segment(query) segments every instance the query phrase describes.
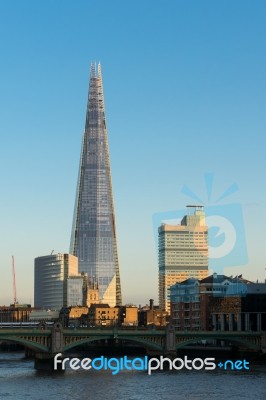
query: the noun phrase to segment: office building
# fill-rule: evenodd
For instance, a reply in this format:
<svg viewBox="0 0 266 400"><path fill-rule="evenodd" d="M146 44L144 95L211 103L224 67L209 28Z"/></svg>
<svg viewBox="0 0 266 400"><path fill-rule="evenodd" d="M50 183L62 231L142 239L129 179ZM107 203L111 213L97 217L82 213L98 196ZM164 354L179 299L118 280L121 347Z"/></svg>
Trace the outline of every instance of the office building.
<svg viewBox="0 0 266 400"><path fill-rule="evenodd" d="M163 224L158 228L159 236L159 308L170 312L170 294L169 290L170 286L190 278L202 279L208 275L208 229L205 223L205 214L203 206L187 206L187 215L182 218L181 224L175 225Z"/></svg>
<svg viewBox="0 0 266 400"><path fill-rule="evenodd" d="M70 253L78 257L79 271L87 274L89 278L98 280L100 302L109 304L111 307L122 304L120 279L117 248L115 217L113 199L107 134L102 77L100 63L96 72L96 66L92 63L91 70L85 128L83 138L75 207L74 212L72 231L70 249Z"/></svg>
<svg viewBox="0 0 266 400"><path fill-rule="evenodd" d="M84 291L84 277L85 279L87 278L81 275L76 275L74 276L69 276L67 279L67 307L72 306L81 306L85 304Z"/></svg>
<svg viewBox="0 0 266 400"><path fill-rule="evenodd" d="M72 255L59 253L35 258L34 279L34 306L38 308L55 309L59 310L63 307L67 307L67 281L68 277L78 275L78 258Z"/></svg>

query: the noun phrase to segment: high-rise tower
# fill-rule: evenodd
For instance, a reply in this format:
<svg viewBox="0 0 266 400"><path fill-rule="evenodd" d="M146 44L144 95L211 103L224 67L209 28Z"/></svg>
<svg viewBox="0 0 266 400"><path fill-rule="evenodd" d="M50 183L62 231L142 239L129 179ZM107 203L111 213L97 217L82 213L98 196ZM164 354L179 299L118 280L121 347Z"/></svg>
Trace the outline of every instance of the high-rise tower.
<svg viewBox="0 0 266 400"><path fill-rule="evenodd" d="M158 228L159 236L159 307L169 312L170 310L170 287L176 283L181 282L189 278L204 279L208 274L208 228L205 222L205 214L203 206L187 206L188 211L188 215L184 216L180 225L173 225L163 224Z"/></svg>
<svg viewBox="0 0 266 400"><path fill-rule="evenodd" d="M79 263L79 272L86 272L90 278L98 282L100 302L107 303L111 306L122 305L122 301L119 268L117 250L116 232L110 166L103 91L101 68L99 63L97 70L94 62L91 66L85 129L83 137L75 206L71 238L70 253L78 257Z"/></svg>

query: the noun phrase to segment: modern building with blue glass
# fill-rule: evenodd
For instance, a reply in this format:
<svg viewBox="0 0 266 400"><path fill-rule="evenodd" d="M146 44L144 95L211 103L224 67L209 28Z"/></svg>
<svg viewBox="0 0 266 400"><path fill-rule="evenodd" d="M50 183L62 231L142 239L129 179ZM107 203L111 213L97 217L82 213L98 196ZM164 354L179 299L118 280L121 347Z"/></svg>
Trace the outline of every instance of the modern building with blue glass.
<svg viewBox="0 0 266 400"><path fill-rule="evenodd" d="M82 147L76 198L70 248L70 253L78 257L79 271L87 274L90 279L97 281L99 289L99 298L102 303L106 303L111 306L122 305L122 301L117 246L115 218L110 168L109 154L102 80L101 65L91 64L90 80L85 129L82 141Z"/></svg>

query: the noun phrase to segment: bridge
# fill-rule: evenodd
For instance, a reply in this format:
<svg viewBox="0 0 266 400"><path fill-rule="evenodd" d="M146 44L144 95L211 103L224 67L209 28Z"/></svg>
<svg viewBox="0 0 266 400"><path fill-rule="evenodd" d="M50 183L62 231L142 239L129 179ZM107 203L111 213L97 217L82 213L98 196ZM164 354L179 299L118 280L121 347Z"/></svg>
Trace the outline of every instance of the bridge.
<svg viewBox="0 0 266 400"><path fill-rule="evenodd" d="M55 354L60 353L64 353L78 346L102 342L103 341L127 343L131 343L145 349L148 354L156 354L160 355L169 354L175 354L180 349L203 340L221 340L246 350L250 350L261 353L266 353L266 332L245 332L223 331L199 331L191 332L175 331L173 326L169 325L164 329L120 329L116 327L110 328L63 328L61 324L58 322L51 327L44 329L36 328L16 328L0 329L0 341L7 341L23 345L26 349L30 349L34 351L36 360L52 360Z"/></svg>

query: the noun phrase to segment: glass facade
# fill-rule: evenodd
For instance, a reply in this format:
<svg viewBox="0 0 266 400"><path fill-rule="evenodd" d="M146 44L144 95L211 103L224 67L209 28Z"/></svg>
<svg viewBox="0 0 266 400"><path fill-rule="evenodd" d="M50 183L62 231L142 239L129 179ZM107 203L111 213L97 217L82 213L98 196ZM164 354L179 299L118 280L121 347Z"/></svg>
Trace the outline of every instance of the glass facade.
<svg viewBox="0 0 266 400"><path fill-rule="evenodd" d="M51 309L55 309L59 310L63 307L67 307L67 278L72 275L77 275L78 271L78 259L72 255L59 253L57 254L52 254L48 256L44 256L35 258L34 277L34 306L40 308Z"/></svg>
<svg viewBox="0 0 266 400"><path fill-rule="evenodd" d="M79 272L86 272L89 278L98 281L100 301L113 306L122 304L120 279L117 250L115 220L113 200L107 135L101 70L100 63L96 72L96 66L92 63L91 68L88 102L85 128L83 139L75 208L74 215L70 248L70 253L78 257L79 263Z"/></svg>
<svg viewBox="0 0 266 400"><path fill-rule="evenodd" d="M84 280L83 276L69 276L67 280L67 306L82 306L84 302L83 299L83 284Z"/></svg>

